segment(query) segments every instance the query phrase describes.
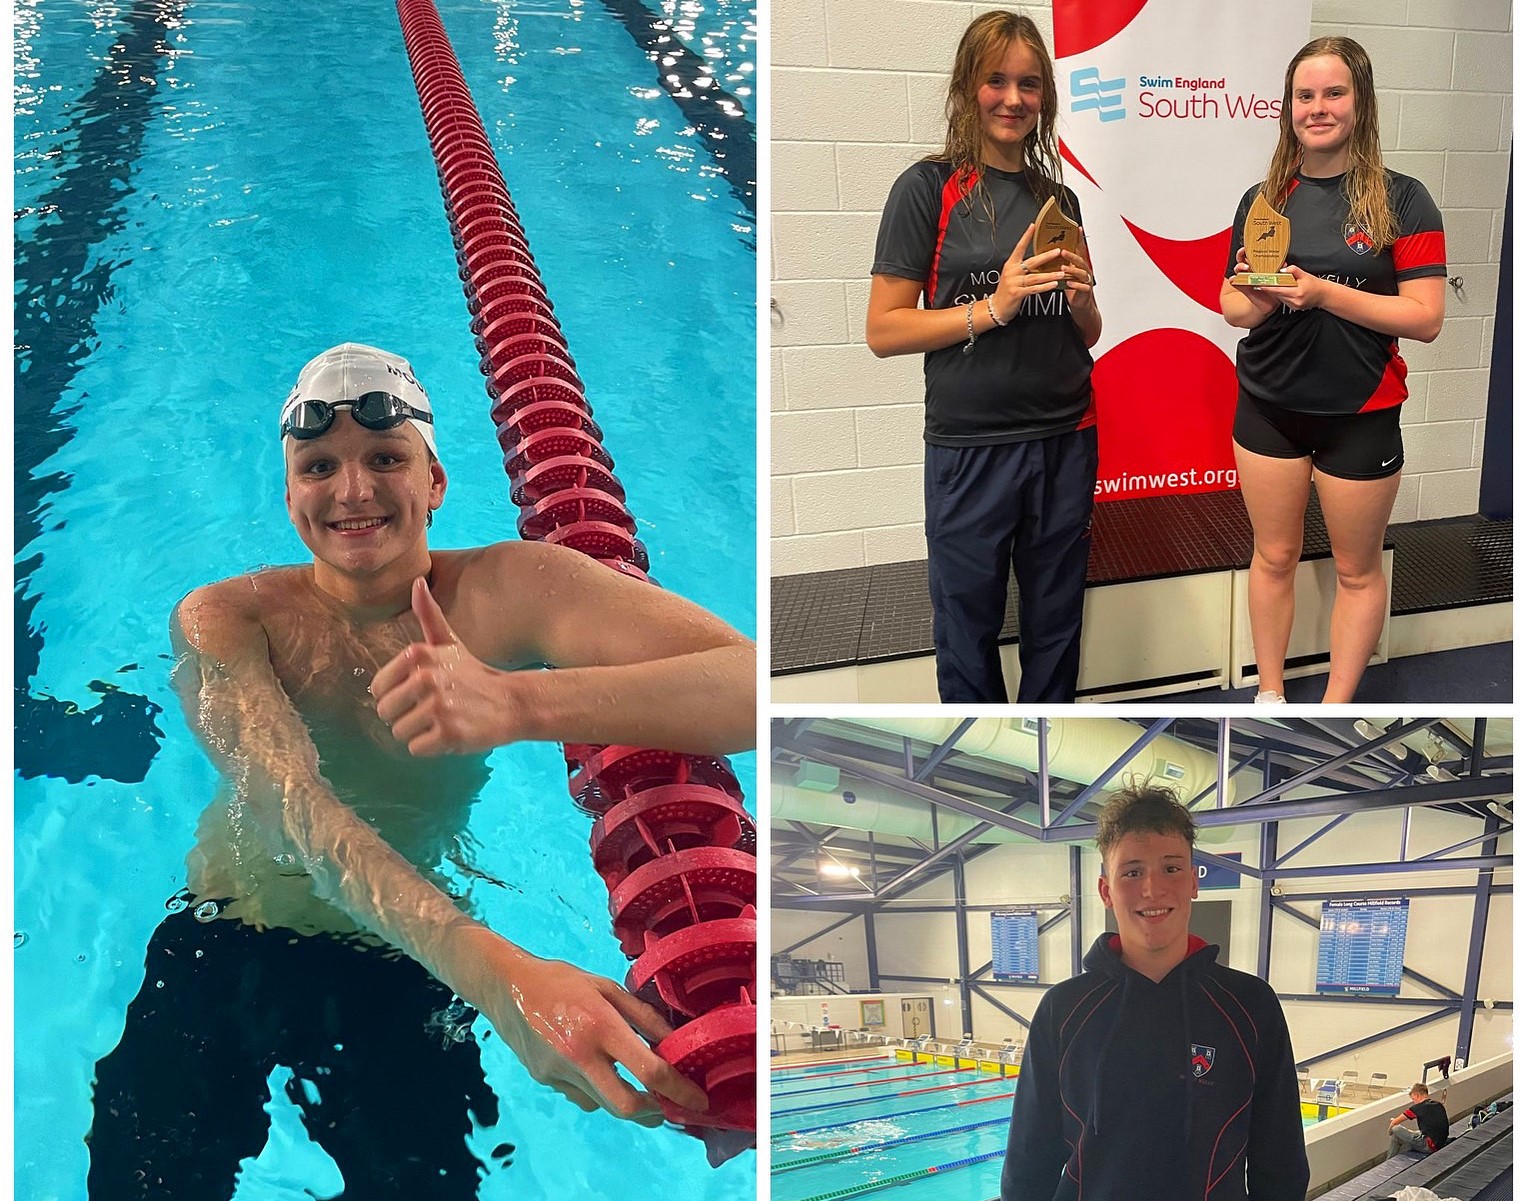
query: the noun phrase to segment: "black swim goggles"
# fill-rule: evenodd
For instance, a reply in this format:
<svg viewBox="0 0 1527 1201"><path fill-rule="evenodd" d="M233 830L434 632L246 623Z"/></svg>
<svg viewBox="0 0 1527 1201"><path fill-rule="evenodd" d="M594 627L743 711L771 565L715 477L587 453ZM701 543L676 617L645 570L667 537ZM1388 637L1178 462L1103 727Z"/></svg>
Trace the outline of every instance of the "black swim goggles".
<svg viewBox="0 0 1527 1201"><path fill-rule="evenodd" d="M320 400L305 400L294 407L281 422L281 437L289 435L298 440L307 440L319 437L331 429L337 409L349 407L355 420L369 430L386 430L395 428L411 418L433 425L432 413L415 408L399 397L387 392L370 391L352 400L332 402Z"/></svg>

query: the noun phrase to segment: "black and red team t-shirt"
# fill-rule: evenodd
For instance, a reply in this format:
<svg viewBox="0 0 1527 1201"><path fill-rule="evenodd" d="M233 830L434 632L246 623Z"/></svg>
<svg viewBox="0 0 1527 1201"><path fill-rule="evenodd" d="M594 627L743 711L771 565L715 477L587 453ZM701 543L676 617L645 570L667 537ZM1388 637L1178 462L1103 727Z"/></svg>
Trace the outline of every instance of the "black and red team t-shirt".
<svg viewBox="0 0 1527 1201"><path fill-rule="evenodd" d="M1295 310L1283 305L1239 342L1237 370L1241 393L1263 403L1301 413L1342 415L1401 405L1407 395L1406 368L1394 337L1342 319L1322 309ZM1429 276L1446 276L1445 242L1441 215L1423 185L1413 178L1387 171L1389 204L1397 219L1399 232L1394 245L1378 250L1364 229L1352 225L1343 176L1316 179L1296 174L1282 212L1291 223L1288 262L1308 272L1372 294L1396 295L1398 282ZM1226 275L1233 275L1249 208L1261 187L1248 189L1235 216Z"/></svg>
<svg viewBox="0 0 1527 1201"><path fill-rule="evenodd" d="M1438 1102L1428 1099L1418 1102L1412 1102L1411 1106L1402 1112L1404 1117L1416 1121L1418 1128L1427 1141L1429 1152L1435 1152L1450 1141L1448 1133L1449 1127L1448 1118L1445 1108Z"/></svg>
<svg viewBox="0 0 1527 1201"><path fill-rule="evenodd" d="M926 443L947 446L993 445L1040 438L1093 424L1092 358L1071 315L1063 290L1028 297L1009 325L980 335L971 354L964 354L965 341L925 354ZM898 276L923 283L923 307L934 310L982 302L995 291L1002 267L1026 229L1037 217L1040 205L1022 173L986 168L984 188L974 189L974 175L954 179L949 162L924 160L907 169L893 185L879 228L872 273ZM1080 223L1079 207L1072 191L1063 188L1060 203L1067 215ZM1029 247L1030 257L1043 248Z"/></svg>

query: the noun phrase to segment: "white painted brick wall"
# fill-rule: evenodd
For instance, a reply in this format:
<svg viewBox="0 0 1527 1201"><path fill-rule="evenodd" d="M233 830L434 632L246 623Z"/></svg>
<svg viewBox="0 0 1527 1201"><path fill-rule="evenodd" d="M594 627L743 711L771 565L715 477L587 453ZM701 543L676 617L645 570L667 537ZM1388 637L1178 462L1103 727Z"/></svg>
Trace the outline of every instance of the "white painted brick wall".
<svg viewBox="0 0 1527 1201"><path fill-rule="evenodd" d="M883 198L901 169L942 145L944 88L957 37L971 18L992 5L952 0L774 0L771 11L772 79L772 336L771 371L772 575L922 558L921 455L921 355L877 361L862 343L869 268ZM1512 6L1510 0L1313 0L1312 35L1345 34L1360 40L1373 57L1378 83L1382 142L1388 166L1421 179L1443 210L1449 245L1449 274L1465 280L1461 295L1449 288L1443 334L1431 346L1402 342L1413 394L1403 410L1408 460L1393 518L1400 522L1476 511L1512 124ZM1007 5L1032 17L1051 41L1049 3Z"/></svg>
<svg viewBox="0 0 1527 1201"><path fill-rule="evenodd" d="M854 409L858 466L865 467L901 465L916 466L922 462L921 437L923 426L923 405L913 404Z"/></svg>
<svg viewBox="0 0 1527 1201"><path fill-rule="evenodd" d="M1409 522L1418 520L1420 488L1420 478L1406 473L1402 478L1400 486L1392 512L1391 521L1398 523Z"/></svg>

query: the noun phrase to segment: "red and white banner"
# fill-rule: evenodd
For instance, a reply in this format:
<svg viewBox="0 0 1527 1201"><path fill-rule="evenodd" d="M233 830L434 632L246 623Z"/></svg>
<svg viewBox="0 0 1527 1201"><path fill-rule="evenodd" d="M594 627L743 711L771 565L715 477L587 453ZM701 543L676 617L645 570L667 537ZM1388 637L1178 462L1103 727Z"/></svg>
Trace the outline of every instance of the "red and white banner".
<svg viewBox="0 0 1527 1201"><path fill-rule="evenodd" d="M1225 324L1218 303L1236 205L1246 189L1264 176L1277 138L1284 69L1295 52L1309 40L1311 0L1259 4L1206 0L1052 0L1061 151L1068 183L1081 202L1104 318L1104 337L1094 349L1100 449L1098 500L1227 489L1236 485L1230 435L1236 394L1234 352L1242 332Z"/></svg>

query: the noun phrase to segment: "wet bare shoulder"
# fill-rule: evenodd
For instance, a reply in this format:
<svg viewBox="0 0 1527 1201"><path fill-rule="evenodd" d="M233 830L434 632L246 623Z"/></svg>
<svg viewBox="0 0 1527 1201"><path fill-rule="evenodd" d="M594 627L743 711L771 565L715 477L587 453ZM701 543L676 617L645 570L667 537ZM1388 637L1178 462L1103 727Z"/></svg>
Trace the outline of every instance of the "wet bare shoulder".
<svg viewBox="0 0 1527 1201"><path fill-rule="evenodd" d="M499 667L518 666L526 662L522 653L527 641L524 632L526 596L537 580L538 564L544 563L547 548L535 543L509 541L467 550L432 552L431 590L457 635L480 658Z"/></svg>
<svg viewBox="0 0 1527 1201"><path fill-rule="evenodd" d="M565 667L636 662L705 650L724 645L748 645L748 640L709 612L671 592L627 576L583 554L561 546L507 541L484 548L482 559L461 585L468 594L490 598L483 618L497 665L539 663Z"/></svg>
<svg viewBox="0 0 1527 1201"><path fill-rule="evenodd" d="M194 589L176 605L171 623L171 633L178 647L192 649L222 658L240 650L248 650L252 643L260 641L269 621L298 603L296 598L302 593L302 567L285 567L268 569L213 582Z"/></svg>

